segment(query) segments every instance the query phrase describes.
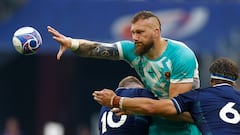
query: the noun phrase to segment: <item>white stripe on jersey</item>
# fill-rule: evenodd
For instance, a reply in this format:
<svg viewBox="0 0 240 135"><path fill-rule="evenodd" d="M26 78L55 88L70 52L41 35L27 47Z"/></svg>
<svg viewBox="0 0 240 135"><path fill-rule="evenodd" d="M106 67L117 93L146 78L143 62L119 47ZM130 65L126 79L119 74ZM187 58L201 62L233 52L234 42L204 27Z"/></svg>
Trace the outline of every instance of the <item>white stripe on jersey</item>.
<svg viewBox="0 0 240 135"><path fill-rule="evenodd" d="M114 43L116 44L119 52L119 58L122 60L124 60L123 51L121 45L121 43L119 42Z"/></svg>
<svg viewBox="0 0 240 135"><path fill-rule="evenodd" d="M176 99L172 98L171 100L173 101L178 114L182 113L182 112L181 108Z"/></svg>

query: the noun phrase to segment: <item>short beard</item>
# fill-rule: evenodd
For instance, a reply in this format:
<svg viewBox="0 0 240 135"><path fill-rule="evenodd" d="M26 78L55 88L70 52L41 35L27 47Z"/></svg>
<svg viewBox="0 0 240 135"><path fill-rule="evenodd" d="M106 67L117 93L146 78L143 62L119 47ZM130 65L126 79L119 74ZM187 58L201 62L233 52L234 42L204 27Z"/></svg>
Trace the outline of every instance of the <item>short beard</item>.
<svg viewBox="0 0 240 135"><path fill-rule="evenodd" d="M153 46L153 42L152 42L145 44L141 43L141 45L138 49L137 45L135 45L135 55L140 56L141 56L147 53ZM136 42L135 44L137 44Z"/></svg>

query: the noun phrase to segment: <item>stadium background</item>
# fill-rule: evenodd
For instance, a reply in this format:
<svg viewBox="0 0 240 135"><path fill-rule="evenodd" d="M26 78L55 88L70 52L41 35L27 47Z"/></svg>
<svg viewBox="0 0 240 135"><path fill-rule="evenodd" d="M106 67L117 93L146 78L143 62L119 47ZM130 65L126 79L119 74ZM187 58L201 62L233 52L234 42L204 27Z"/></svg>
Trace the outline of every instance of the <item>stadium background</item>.
<svg viewBox="0 0 240 135"><path fill-rule="evenodd" d="M151 10L159 16L162 22L162 36L183 41L189 45L196 53L199 61L201 82L202 87L208 86L208 67L211 61L216 58L226 56L238 62L239 64L240 34L240 4L236 1L223 1L217 0L209 2L207 0L203 1L190 1L178 0L172 1L156 0L152 1L142 0L65 0L0 0L0 7L0 94L0 132L3 132L6 118L14 116L19 119L21 127L25 135L43 135L44 125L48 122L57 122L64 125L64 135L77 135L76 131L79 126L85 125L94 132L96 124L95 118L96 118L100 105L93 101L91 94L93 90L105 88L115 89L119 80L127 75L136 75L134 71L127 63L114 61L90 59L81 58L68 52L63 56L61 61L56 61L56 54L58 50L58 45L47 31L47 26L51 25L68 36L100 41L113 42L122 39L130 39L129 26L129 20L134 14L140 10ZM43 44L38 53L32 56L23 56L17 53L14 49L11 42L13 33L22 26L31 26L37 29L41 33L43 40Z"/></svg>

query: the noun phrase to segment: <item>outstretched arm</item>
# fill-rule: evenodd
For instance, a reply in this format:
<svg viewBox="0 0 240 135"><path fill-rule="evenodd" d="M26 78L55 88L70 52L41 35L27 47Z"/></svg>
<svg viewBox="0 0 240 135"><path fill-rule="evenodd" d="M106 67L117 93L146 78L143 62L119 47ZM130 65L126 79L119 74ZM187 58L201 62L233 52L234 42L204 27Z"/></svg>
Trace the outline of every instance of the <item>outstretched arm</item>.
<svg viewBox="0 0 240 135"><path fill-rule="evenodd" d="M173 115L177 114L177 111L173 103L170 99L164 99L156 100L148 98L133 98L121 97L113 95L111 90L103 89L105 90L99 91L94 91L93 96L94 96L94 100L96 100L99 104L110 107L115 107L120 108L123 110L129 111L129 112L137 114L152 115L157 115L166 116Z"/></svg>
<svg viewBox="0 0 240 135"><path fill-rule="evenodd" d="M93 95L94 99L95 100L100 104L104 106L112 107L117 108L120 108L120 113L118 109L117 109L113 112L118 112L117 115L126 114L134 114L153 115L163 116L167 118L178 121L183 121L194 122L190 114L188 113L184 115L183 116L183 112L181 115L177 115L178 113L176 108L172 100L170 99L162 99L158 100L147 98L142 98L144 97L138 98L131 98L115 96L117 95L111 90L107 89L104 89L100 91L94 91L92 95Z"/></svg>
<svg viewBox="0 0 240 135"><path fill-rule="evenodd" d="M72 50L73 52L82 57L96 58L103 59L115 60L119 60L119 52L117 47L116 44L105 43L92 41L87 40L83 39L74 39L67 37L59 32L55 29L50 26L47 27L49 33L52 34L54 40L55 40L60 44L60 48L57 55L57 58L59 61L64 52L68 49Z"/></svg>

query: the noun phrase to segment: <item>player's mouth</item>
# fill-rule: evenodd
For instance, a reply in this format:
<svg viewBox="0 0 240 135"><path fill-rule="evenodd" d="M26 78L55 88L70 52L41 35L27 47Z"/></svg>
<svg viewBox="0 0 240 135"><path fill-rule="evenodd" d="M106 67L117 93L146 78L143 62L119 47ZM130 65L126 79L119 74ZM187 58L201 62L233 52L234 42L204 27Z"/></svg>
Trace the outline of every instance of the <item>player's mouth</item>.
<svg viewBox="0 0 240 135"><path fill-rule="evenodd" d="M140 42L135 42L135 47L138 48L136 47L141 47L143 44Z"/></svg>

